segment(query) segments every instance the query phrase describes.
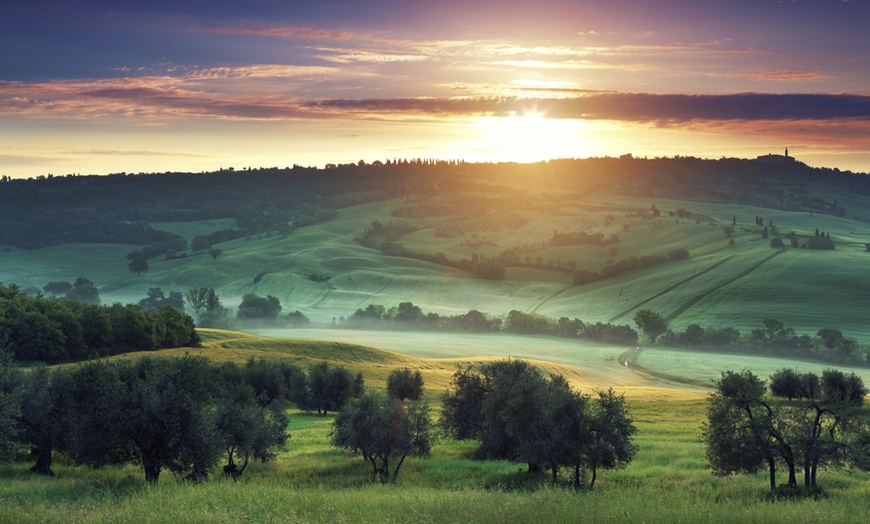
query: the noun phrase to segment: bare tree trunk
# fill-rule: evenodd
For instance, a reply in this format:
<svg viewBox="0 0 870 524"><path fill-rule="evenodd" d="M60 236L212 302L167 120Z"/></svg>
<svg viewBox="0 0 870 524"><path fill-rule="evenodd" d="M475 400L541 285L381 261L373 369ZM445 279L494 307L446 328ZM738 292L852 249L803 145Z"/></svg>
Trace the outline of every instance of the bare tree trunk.
<svg viewBox="0 0 870 524"><path fill-rule="evenodd" d="M159 477L161 468L157 460L155 460L149 457L143 457L143 467L146 481L148 484L157 485Z"/></svg>
<svg viewBox="0 0 870 524"><path fill-rule="evenodd" d="M558 480L557 472L558 470L557 466L553 465L552 467L551 465L551 478L552 484L556 484Z"/></svg>
<svg viewBox="0 0 870 524"><path fill-rule="evenodd" d="M32 451L37 455L37 460L34 466L30 468L30 471L36 473L52 477L56 476L51 468L52 458L52 449L44 447Z"/></svg>
<svg viewBox="0 0 870 524"><path fill-rule="evenodd" d="M580 465L578 464L574 466L574 485L575 489L580 489L581 485L580 472Z"/></svg>
<svg viewBox="0 0 870 524"><path fill-rule="evenodd" d="M797 485L795 470L795 467L793 461L786 463L789 469L788 484L789 487L796 487Z"/></svg>
<svg viewBox="0 0 870 524"><path fill-rule="evenodd" d="M402 465L406 457L406 454L403 454L393 473L392 479L394 482Z"/></svg>
<svg viewBox="0 0 870 524"><path fill-rule="evenodd" d="M592 466L591 471L592 472L591 477L590 486L590 490L594 488L594 486L597 476L597 468L594 466Z"/></svg>
<svg viewBox="0 0 870 524"><path fill-rule="evenodd" d="M773 457L768 457L769 473L769 478L771 492L776 490L776 465L775 461Z"/></svg>

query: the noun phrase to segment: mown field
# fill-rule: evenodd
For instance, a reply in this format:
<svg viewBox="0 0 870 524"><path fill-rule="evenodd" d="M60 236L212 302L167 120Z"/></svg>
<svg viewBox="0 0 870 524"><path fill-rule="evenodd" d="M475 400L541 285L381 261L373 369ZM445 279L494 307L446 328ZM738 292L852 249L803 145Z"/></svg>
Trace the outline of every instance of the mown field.
<svg viewBox="0 0 870 524"><path fill-rule="evenodd" d="M639 451L634 461L623 470L601 472L594 491L576 491L563 482L553 487L545 474L529 475L522 464L471 460L474 443L440 439L428 459L408 458L395 485L372 484L369 466L357 456L350 456L328 446L332 417L292 411L289 443L274 462L250 465L239 483L221 477L218 471L208 483L194 484L165 473L157 486L146 486L140 469L132 466L94 471L70 466L61 459L55 463L56 479L29 474L27 461L0 467L0 522L41 522L465 522L867 522L870 518L870 475L848 471L822 471L818 480L824 494L817 500L773 500L768 497L766 475L723 478L711 476L699 434L705 411L707 389L649 373L649 369L672 374L686 382L703 383L718 367L738 364L765 377L768 370L795 364L784 360L645 350L636 361L642 369L608 364L626 348L578 344L545 338L493 335L478 337L459 347L459 335L408 334L347 332L347 337L392 348L392 352L343 341L316 342L204 330L202 353L218 361L263 358L285 359L303 365L324 359L364 373L368 387L381 388L390 369L403 366L421 368L427 384L426 395L438 412L438 399L449 383L450 375L457 361L476 362L508 356L538 356L535 362L547 371L564 373L581 391L590 392L611 385L626 393L636 426ZM190 351L178 349L158 352L167 356ZM447 348L442 356L433 355L437 346ZM811 364L799 364L801 370L816 370ZM524 355L513 351L530 347Z"/></svg>

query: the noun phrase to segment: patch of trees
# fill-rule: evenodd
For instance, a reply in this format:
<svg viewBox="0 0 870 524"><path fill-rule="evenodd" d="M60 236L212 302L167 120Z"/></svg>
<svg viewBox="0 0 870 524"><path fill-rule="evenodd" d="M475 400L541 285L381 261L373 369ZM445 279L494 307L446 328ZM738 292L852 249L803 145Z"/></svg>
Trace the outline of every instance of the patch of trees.
<svg viewBox="0 0 870 524"><path fill-rule="evenodd" d="M213 288L202 287L188 290L185 295L188 304L193 308L198 324L203 327L218 328L224 328L228 327L228 320L229 310L221 304L220 299Z"/></svg>
<svg viewBox="0 0 870 524"><path fill-rule="evenodd" d="M491 332L500 330L502 323L501 319L488 316L477 310L471 310L464 314L454 315L440 315L436 313L425 313L417 306L410 302L404 302L388 310L381 305L371 304L364 308L360 308L347 318L341 317L333 326L361 329L415 329L472 332Z"/></svg>
<svg viewBox="0 0 870 524"><path fill-rule="evenodd" d="M56 363L108 356L131 351L187 346L194 347L200 343L192 318L171 305L164 304L145 312L139 306L117 304L102 306L77 301L28 295L14 285L7 287L0 284L0 329L5 335L6 343L17 361Z"/></svg>
<svg viewBox="0 0 870 524"><path fill-rule="evenodd" d="M248 324L253 323L259 323L274 326L290 325L294 327L305 327L309 325L310 321L304 314L297 310L290 313L282 317L279 315L282 309L279 298L269 295L262 297L252 293L245 294L238 308L237 318L242 321Z"/></svg>
<svg viewBox="0 0 870 524"><path fill-rule="evenodd" d="M788 236L792 247L819 250L835 250L835 244L830 237L830 233L821 232L816 228L814 236L809 236L797 235L792 232Z"/></svg>
<svg viewBox="0 0 870 524"><path fill-rule="evenodd" d="M290 169L224 170L208 174L176 173L137 175L122 173L103 176L51 176L28 180L12 180L3 184L0 193L0 243L30 249L73 242L120 243L148 246L156 243L171 246L172 251L183 251L181 236L149 227L149 222L196 221L235 217L238 228L214 237L215 242L268 231L281 231L281 224L302 227L337 217L337 211L324 205L324 195L339 195L348 191L376 189L382 185L381 178L356 177L344 171L333 172L327 177L317 170L296 167ZM168 253L169 247L148 255Z"/></svg>
<svg viewBox="0 0 870 524"><path fill-rule="evenodd" d="M596 245L600 246L618 243L620 240L619 236L615 234L606 237L603 233L599 232L590 234L583 231L578 231L567 233L559 233L555 231L553 235L549 241L549 245L554 247L574 245Z"/></svg>
<svg viewBox="0 0 870 524"><path fill-rule="evenodd" d="M157 484L161 472L167 470L195 481L206 480L223 460L223 473L235 480L242 476L250 461L271 461L288 441L286 408L293 403L306 410L322 409L325 401L331 410L339 409L363 393L363 380L340 367L318 364L305 371L289 363L250 360L242 366L231 362L216 365L203 357L186 356L181 358L144 358L137 360L94 361L72 367L38 367L27 373L10 367L8 358L0 366L0 454L2 460L31 448L35 472L53 477L52 460L58 452L77 465L98 468L112 465L139 464L148 483Z"/></svg>
<svg viewBox="0 0 870 524"><path fill-rule="evenodd" d="M693 349L708 349L732 351L749 349L757 353L764 353L782 356L810 358L839 363L865 365L870 357L870 348L860 344L854 339L846 336L839 330L832 328L822 328L813 336L799 334L776 319L765 319L763 323L764 327L755 329L746 335L731 327L715 328L705 328L697 324L690 324L683 332L666 331L661 337L661 343L666 346L681 347Z"/></svg>
<svg viewBox="0 0 870 524"><path fill-rule="evenodd" d="M621 274L649 267L667 262L687 259L689 256L689 251L684 248L680 248L671 251L666 255L644 255L639 257L635 256L606 264L599 272L583 269L575 271L574 276L574 285L581 285L612 277Z"/></svg>
<svg viewBox="0 0 870 524"><path fill-rule="evenodd" d="M350 316L333 323L334 327L342 327L362 329L395 329L473 332L495 332L500 331L524 334L532 334L591 340L612 344L633 345L637 344L638 334L630 326L607 323L586 323L579 319L563 317L557 320L513 310L504 319L488 316L476 310L458 315L442 315L433 312L425 313L417 306L410 302L404 302L388 310L381 305L371 304L365 308L358 309Z"/></svg>
<svg viewBox="0 0 870 524"><path fill-rule="evenodd" d="M363 246L379 250L383 255L417 259L440 265L448 266L471 272L475 277L493 280L504 280L506 263L501 257L490 258L485 256L475 255L470 259L453 260L448 258L443 252L433 253L416 253L409 250L400 243L396 242L402 235L417 231L414 227L404 223L390 223L385 225L376 219L366 227L363 236L356 237L355 241Z"/></svg>
<svg viewBox="0 0 870 524"><path fill-rule="evenodd" d="M98 290L93 281L83 276L77 278L73 284L65 281L55 281L47 283L42 290L53 297L62 297L66 300L73 300L85 303L97 305L101 303Z"/></svg>
<svg viewBox="0 0 870 524"><path fill-rule="evenodd" d="M31 448L36 461L31 471L52 476L52 453L60 452L75 464L94 468L131 463L140 465L147 483L156 484L162 471L168 470L195 480L204 480L223 456L229 462L223 470L237 479L250 459L265 461L274 458L275 452L283 448L289 436L286 432L288 421L281 401L256 394L252 366L239 367L234 364L212 365L205 357L187 357L171 359L144 358L139 360L95 361L72 368L40 368L19 377L23 395L17 416L12 419L16 427L15 445L19 448ZM242 468L234 467L237 461L242 461Z"/></svg>
<svg viewBox="0 0 870 524"><path fill-rule="evenodd" d="M185 250L187 246L187 241L180 237L176 237L166 242L153 242L141 248L129 252L126 258L130 261L137 259L142 259L146 260L158 256L167 256L171 253Z"/></svg>
<svg viewBox="0 0 870 524"><path fill-rule="evenodd" d="M161 288L157 287L153 287L148 289L146 296L138 302L138 306L145 312L158 309L162 306L166 305L174 307L180 311L184 311L184 298L181 292L171 291L167 297Z"/></svg>
<svg viewBox="0 0 870 524"><path fill-rule="evenodd" d="M868 391L860 377L830 369L824 371L821 377L808 373L802 375L790 370L780 370L771 376L770 397L765 382L748 370L739 373L731 371L723 372L709 401L707 417L703 432L708 458L714 473L719 475L752 474L766 470L771 491L786 495L798 494L798 472L803 471L803 492L810 495L818 492L817 473L822 468L850 467L867 471L870 467L870 414L864 406L864 398ZM785 466L786 485L777 486L778 468Z"/></svg>
<svg viewBox="0 0 870 524"><path fill-rule="evenodd" d="M558 471L563 467L573 472L573 485L577 488L586 485L585 472L590 471L589 488L593 488L599 471L620 468L630 463L637 450L632 438L636 431L623 397L612 390L601 392L595 398L575 392L561 375L546 376L523 360L502 360L483 365L479 370L460 366L454 374L452 388L443 398L443 408L440 423L445 433L458 440L474 439L480 442L474 458L506 460L527 464L529 471L548 470L554 483L558 480Z"/></svg>

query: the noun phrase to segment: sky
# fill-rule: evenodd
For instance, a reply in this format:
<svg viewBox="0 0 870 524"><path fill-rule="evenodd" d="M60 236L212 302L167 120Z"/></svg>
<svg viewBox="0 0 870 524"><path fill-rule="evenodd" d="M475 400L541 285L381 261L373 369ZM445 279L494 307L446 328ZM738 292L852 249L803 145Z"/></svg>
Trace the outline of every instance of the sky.
<svg viewBox="0 0 870 524"><path fill-rule="evenodd" d="M409 158L520 162L627 154L638 156L752 157L785 151L808 164L870 173L870 0L484 0L79 0L28 0L0 6L0 175L25 178L45 175L129 173L304 166Z"/></svg>

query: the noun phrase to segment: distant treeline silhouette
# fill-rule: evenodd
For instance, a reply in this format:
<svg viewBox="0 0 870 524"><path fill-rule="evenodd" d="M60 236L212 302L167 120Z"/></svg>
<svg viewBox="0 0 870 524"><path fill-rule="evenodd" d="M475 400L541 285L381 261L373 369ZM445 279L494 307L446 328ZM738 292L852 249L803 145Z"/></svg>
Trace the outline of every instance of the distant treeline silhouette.
<svg viewBox="0 0 870 524"><path fill-rule="evenodd" d="M629 326L606 323L587 323L577 318L571 319L563 317L555 321L539 315L529 314L513 310L504 318L488 315L473 309L464 314L452 315L442 315L432 312L424 313L421 308L410 302L404 302L395 307L388 309L381 305L371 304L364 309L360 308L347 318L342 317L333 321L333 327L363 329L388 329L465 332L503 332L529 334L538 334L577 339L587 339L610 344L627 345L636 345L639 334Z"/></svg>
<svg viewBox="0 0 870 524"><path fill-rule="evenodd" d="M209 173L176 173L44 176L28 179L0 178L0 244L30 249L73 242L121 243L141 245L176 242L178 238L148 225L155 222L198 221L231 217L246 234L270 231L284 222L300 227L323 220L338 208L416 195L475 193L487 195L487 200L476 200L478 206L487 207L490 200L528 198L524 188L546 181L547 190L554 194L573 192L581 194L602 190L649 196L696 199L845 216L847 210L837 202L829 202L806 187L784 193L783 186L819 182L842 184L855 194L870 194L870 177L836 169L812 168L798 161L782 165L754 160L727 158L713 160L685 157L645 159L626 155L620 158L561 159L529 164L474 164L462 162L357 163L320 169L297 166L236 170L231 168Z"/></svg>

